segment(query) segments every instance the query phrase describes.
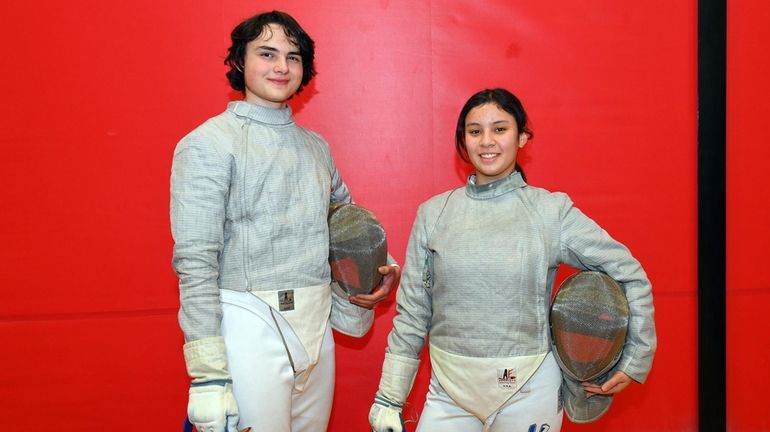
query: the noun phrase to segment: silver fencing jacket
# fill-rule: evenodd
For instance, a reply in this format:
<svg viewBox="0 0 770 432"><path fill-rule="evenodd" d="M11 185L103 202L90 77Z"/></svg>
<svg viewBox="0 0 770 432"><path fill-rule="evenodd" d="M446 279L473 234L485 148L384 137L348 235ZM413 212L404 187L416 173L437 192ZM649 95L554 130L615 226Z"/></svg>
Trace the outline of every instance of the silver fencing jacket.
<svg viewBox="0 0 770 432"><path fill-rule="evenodd" d="M537 355L550 351L548 318L550 301L557 267L562 263L581 269L603 271L617 281L625 291L630 306L630 321L624 352L616 369L624 372L636 381L643 382L649 373L656 345L651 286L640 264L625 247L574 206L568 196L527 185L518 172L490 184L477 186L473 175L464 187L435 196L420 206L410 237L401 285L397 293L397 313L388 341L387 353L418 359L428 334L432 345L446 352L466 357L491 358Z"/></svg>
<svg viewBox="0 0 770 432"><path fill-rule="evenodd" d="M210 119L182 139L175 149L171 178L171 222L174 241L173 266L179 278L181 307L178 318L187 341L220 335L221 310L219 290L252 291L287 289L320 285L330 282L328 258L329 242L327 216L330 201L351 202L350 194L333 162L328 145L321 136L296 124L289 107L272 109L241 101L230 103L224 113Z"/></svg>

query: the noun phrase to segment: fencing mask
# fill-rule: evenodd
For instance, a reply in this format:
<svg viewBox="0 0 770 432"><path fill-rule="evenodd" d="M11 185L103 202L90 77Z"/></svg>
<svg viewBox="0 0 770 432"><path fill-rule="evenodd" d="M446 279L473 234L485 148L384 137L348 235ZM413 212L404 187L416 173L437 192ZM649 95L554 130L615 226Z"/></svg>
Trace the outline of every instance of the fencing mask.
<svg viewBox="0 0 770 432"><path fill-rule="evenodd" d="M552 341L556 359L565 374L578 381L590 381L609 371L620 358L625 340L629 317L629 310L626 298L620 286L611 278L603 273L592 271L583 271L570 276L560 286L551 308L550 317Z"/></svg>
<svg viewBox="0 0 770 432"><path fill-rule="evenodd" d="M385 232L381 224L371 212L358 205L350 203L333 203L330 207L328 216L330 244L329 249L329 260L333 279L336 283L333 288L337 289L336 284L344 293L337 292L345 297L360 294L368 294L380 283L382 276L377 269L387 263L387 244Z"/></svg>
<svg viewBox="0 0 770 432"><path fill-rule="evenodd" d="M595 421L608 410L612 401L612 395L605 395L588 398L579 382L590 381L601 384L609 378L609 373L621 356L626 335L629 317L629 310L627 300L620 286L611 278L605 274L593 271L583 271L570 276L561 284L552 304L550 315L552 350L563 374L562 399L567 416L575 423L583 423Z"/></svg>

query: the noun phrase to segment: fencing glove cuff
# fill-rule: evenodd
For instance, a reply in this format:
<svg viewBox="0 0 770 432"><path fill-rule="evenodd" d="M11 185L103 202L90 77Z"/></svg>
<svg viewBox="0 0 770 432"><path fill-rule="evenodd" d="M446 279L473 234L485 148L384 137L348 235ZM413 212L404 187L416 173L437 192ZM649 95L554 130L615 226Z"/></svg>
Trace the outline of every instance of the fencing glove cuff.
<svg viewBox="0 0 770 432"><path fill-rule="evenodd" d="M375 432L404 432L402 410L402 406L412 387L419 365L419 360L393 354L386 352L378 391L375 397L375 401L370 410L369 417L370 424Z"/></svg>
<svg viewBox="0 0 770 432"><path fill-rule="evenodd" d="M184 347L184 354L188 373L193 380L189 391L188 408L188 416L191 423L201 432L237 432L238 410L232 391L231 377L227 367L224 339L220 337L210 337L186 343Z"/></svg>

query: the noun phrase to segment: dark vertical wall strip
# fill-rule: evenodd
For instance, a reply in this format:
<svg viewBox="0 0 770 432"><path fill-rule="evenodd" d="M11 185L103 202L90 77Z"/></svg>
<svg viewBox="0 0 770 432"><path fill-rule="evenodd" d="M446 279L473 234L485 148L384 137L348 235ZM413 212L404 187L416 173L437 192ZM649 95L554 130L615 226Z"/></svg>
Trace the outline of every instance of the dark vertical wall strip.
<svg viewBox="0 0 770 432"><path fill-rule="evenodd" d="M726 0L699 0L698 8L698 189L698 291L699 427L699 431L726 431L726 301L726 178L725 174L726 162Z"/></svg>

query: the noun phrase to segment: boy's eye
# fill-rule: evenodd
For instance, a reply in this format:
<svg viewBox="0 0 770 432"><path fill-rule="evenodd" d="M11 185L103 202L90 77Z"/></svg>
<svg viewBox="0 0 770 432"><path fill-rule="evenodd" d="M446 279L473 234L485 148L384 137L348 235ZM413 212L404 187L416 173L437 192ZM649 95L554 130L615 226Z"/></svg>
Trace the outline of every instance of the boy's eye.
<svg viewBox="0 0 770 432"><path fill-rule="evenodd" d="M268 51L265 51L260 53L260 56L267 58L271 58L275 55L273 53Z"/></svg>
<svg viewBox="0 0 770 432"><path fill-rule="evenodd" d="M292 56L288 56L288 60L294 62L301 63L302 61L302 60L301 56L295 55L290 55Z"/></svg>

